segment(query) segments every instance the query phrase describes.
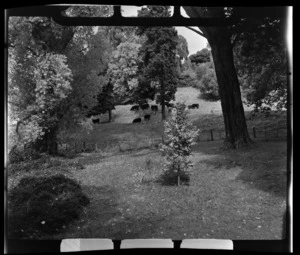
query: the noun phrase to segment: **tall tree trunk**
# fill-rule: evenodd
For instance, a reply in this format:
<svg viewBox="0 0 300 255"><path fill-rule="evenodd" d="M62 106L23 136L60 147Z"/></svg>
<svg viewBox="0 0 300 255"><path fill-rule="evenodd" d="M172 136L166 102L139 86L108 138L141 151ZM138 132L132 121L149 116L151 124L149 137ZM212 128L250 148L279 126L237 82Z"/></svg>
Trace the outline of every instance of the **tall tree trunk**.
<svg viewBox="0 0 300 255"><path fill-rule="evenodd" d="M54 155L58 154L58 150L57 139L57 129L55 128L51 129L50 129L46 136L47 144L47 148L48 152L50 155Z"/></svg>
<svg viewBox="0 0 300 255"><path fill-rule="evenodd" d="M34 150L41 152L45 152L51 155L55 155L58 153L57 136L57 127L53 127L55 128L50 128L47 132L46 130L44 136L34 142L33 145Z"/></svg>
<svg viewBox="0 0 300 255"><path fill-rule="evenodd" d="M232 47L229 35L225 29L215 29L211 28L208 33L210 35L208 39L211 47L219 89L219 94L221 99L221 103L224 120L226 134L225 143L226 147L238 148L241 144L246 144L251 141L248 133L244 111L243 104L242 104L240 87L234 64Z"/></svg>
<svg viewBox="0 0 300 255"><path fill-rule="evenodd" d="M204 37L206 37L210 45L214 63L218 84L219 92L224 120L226 136L225 141L225 147L237 148L244 144L251 142L248 132L246 122L241 96L240 88L235 67L234 65L233 52L230 37L230 33L227 27L202 27L199 23L199 27L202 32ZM208 8L184 6L184 8L189 17L199 17L203 18L208 16L213 17L225 17L224 8L220 7Z"/></svg>

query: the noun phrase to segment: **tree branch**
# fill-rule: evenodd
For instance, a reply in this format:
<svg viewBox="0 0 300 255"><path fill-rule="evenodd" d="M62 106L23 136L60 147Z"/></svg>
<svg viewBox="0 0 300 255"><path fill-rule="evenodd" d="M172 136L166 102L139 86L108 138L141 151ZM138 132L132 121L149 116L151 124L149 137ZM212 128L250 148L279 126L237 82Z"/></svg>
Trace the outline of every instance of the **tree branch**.
<svg viewBox="0 0 300 255"><path fill-rule="evenodd" d="M191 27L187 26L185 27L187 28L198 34L203 37L206 38L203 33Z"/></svg>

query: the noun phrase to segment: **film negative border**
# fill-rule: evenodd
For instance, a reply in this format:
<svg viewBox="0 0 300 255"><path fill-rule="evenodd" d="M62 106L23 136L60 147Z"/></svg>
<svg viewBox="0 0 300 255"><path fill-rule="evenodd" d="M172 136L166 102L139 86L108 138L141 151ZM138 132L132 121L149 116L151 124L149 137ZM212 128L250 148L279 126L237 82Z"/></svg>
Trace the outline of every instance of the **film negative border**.
<svg viewBox="0 0 300 255"><path fill-rule="evenodd" d="M279 240L237 240L215 239L185 239L181 240L163 239L126 239L122 240L102 239L74 239L52 240L32 240L12 239L8 239L7 246L7 254L24 253L60 253L92 251L100 251L107 252L121 250L145 249L148 250L187 250L185 249L194 250L231 251L243 251L266 252L290 252L289 243L287 239Z"/></svg>

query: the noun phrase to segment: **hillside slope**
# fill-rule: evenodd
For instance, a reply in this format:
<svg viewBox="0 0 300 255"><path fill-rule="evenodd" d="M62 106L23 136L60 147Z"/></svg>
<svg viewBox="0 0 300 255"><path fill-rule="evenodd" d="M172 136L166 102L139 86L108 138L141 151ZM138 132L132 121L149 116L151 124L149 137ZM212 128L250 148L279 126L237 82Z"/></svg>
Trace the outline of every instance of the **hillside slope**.
<svg viewBox="0 0 300 255"><path fill-rule="evenodd" d="M175 103L179 102L184 103L188 105L195 103L199 104L199 109L195 109L191 110L189 115L192 120L198 119L200 116L208 114L215 114L219 115L222 114L221 104L220 101L212 102L207 101L198 98L200 92L196 89L191 87L179 87L175 95L175 101L171 101L171 103ZM131 123L134 118L141 117L148 113L151 113L151 110L141 111L135 113L129 110L133 105L118 105L112 113L114 123ZM157 121L161 121L161 114L156 114L158 115L153 114L151 118L153 120L150 122ZM101 120L104 122L108 120L108 116L103 115ZM251 108L244 105L245 112L251 110ZM149 104L156 104L155 101L148 100Z"/></svg>

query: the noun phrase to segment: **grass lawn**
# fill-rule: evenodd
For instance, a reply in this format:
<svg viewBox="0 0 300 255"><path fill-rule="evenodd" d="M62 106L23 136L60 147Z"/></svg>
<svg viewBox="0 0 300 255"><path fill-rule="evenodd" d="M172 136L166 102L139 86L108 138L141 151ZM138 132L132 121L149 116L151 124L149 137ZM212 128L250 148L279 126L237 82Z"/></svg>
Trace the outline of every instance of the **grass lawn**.
<svg viewBox="0 0 300 255"><path fill-rule="evenodd" d="M105 157L93 153L80 155L75 159L84 165L86 169L77 169L71 168L64 172L67 176L77 179L81 183L83 190L88 196L91 202L87 207L80 220L75 222L62 234L41 237L42 239L81 238L109 238L114 239L137 238L170 238L174 239L195 238L263 239L283 239L283 221L286 205L286 141L262 142L258 141L256 145L237 150L225 151L219 150L220 142L203 142L195 146L193 159L194 165L189 186L165 186L157 181L161 171L161 157L159 152L155 150L144 150ZM18 178L11 177L16 183ZM36 175L30 172L26 175Z"/></svg>

